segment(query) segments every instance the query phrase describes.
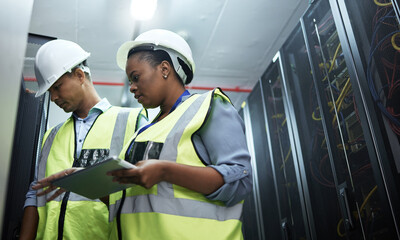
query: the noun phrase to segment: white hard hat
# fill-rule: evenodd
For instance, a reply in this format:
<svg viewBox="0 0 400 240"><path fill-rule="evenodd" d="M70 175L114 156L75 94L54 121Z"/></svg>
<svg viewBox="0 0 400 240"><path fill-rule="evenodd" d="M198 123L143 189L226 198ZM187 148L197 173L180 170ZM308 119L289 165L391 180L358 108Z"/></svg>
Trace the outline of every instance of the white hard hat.
<svg viewBox="0 0 400 240"><path fill-rule="evenodd" d="M39 90L36 94L36 97L40 96L46 92L61 76L75 67L87 59L90 55L90 53L83 50L79 45L75 43L70 41L57 39L58 40L53 40L46 43L40 47L36 55L35 62L35 73L37 81L39 86ZM84 68L84 72L90 72L88 68Z"/></svg>
<svg viewBox="0 0 400 240"><path fill-rule="evenodd" d="M121 45L117 53L117 64L121 69L125 70L128 54L132 48L136 48L140 46L152 45L154 46L153 50L163 50L167 52L170 56L174 66L175 70L178 74L184 83L184 84L188 84L192 80L193 74L195 70L195 66L191 50L187 42L179 35L171 31L160 29L155 29L148 31L141 34L133 41L128 41ZM187 74L183 71L182 67L178 61L178 57L188 66L192 73L191 76L187 76Z"/></svg>

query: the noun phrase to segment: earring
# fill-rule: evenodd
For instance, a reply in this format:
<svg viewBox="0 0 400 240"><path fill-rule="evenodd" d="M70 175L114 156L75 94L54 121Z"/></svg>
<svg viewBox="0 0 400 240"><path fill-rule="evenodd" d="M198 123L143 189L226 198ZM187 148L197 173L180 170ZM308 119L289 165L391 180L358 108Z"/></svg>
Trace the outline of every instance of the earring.
<svg viewBox="0 0 400 240"><path fill-rule="evenodd" d="M168 78L167 77L167 75L163 75L164 79Z"/></svg>

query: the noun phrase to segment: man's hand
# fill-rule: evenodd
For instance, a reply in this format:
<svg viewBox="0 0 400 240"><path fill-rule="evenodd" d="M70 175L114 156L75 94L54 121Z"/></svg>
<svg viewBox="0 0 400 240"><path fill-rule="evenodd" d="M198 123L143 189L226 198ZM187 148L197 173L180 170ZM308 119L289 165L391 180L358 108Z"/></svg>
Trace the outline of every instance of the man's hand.
<svg viewBox="0 0 400 240"><path fill-rule="evenodd" d="M53 191L58 188L58 190L54 192L54 194L46 200L49 201L53 200L67 190L60 188L52 184L52 181L68 175L74 172L83 169L81 168L69 168L42 179L37 182L38 183L31 188L35 190L39 190L45 188L47 188L46 189L37 193L37 196L42 196Z"/></svg>

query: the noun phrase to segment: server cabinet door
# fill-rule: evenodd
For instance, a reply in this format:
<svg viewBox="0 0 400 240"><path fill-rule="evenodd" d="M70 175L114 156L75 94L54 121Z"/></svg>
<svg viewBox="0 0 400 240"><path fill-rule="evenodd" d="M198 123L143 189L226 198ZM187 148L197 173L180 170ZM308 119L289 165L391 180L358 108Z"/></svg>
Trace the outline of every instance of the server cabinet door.
<svg viewBox="0 0 400 240"><path fill-rule="evenodd" d="M243 207L243 212L242 221L243 223L242 228L244 239L261 239L259 240L265 239L260 236L261 227L260 226L260 214L258 206L259 206L258 197L258 187L257 189L258 183L254 177L257 175L255 171L256 171L254 160L254 153L252 133L250 126L251 124L249 123L250 119L248 111L248 106L245 106L247 99L246 100L238 112L245 124L246 130L246 136L248 144L249 151L252 157L253 179L253 192L247 196L244 202Z"/></svg>
<svg viewBox="0 0 400 240"><path fill-rule="evenodd" d="M294 137L296 144L297 154L299 161L299 168L301 172L301 180L304 191L304 200L307 211L307 220L309 224L311 239L338 239L337 230L337 224L341 218L339 203L337 197L336 189L331 166L328 156L328 152L325 144L326 140L325 134L321 120L320 109L317 99L317 95L314 84L310 63L308 59L307 50L300 23L290 35L289 39L285 42L282 48L282 60L285 78L284 83L289 104L292 121Z"/></svg>
<svg viewBox="0 0 400 240"><path fill-rule="evenodd" d="M350 79L349 66L346 62L337 30L332 12L328 1L316 1L307 11L302 19L302 23L310 60L314 83L321 113L321 120L326 138L320 147L327 148L329 160L333 173L333 177L342 217L337 223L337 238L358 239L365 239L371 237L378 239L393 239L393 235L387 228L387 222L381 209L385 206L386 202L381 195L377 194L377 189L380 183L372 167L371 158L374 154L367 145L365 135L369 135L362 126L358 110L362 105L356 102L353 85L354 81Z"/></svg>
<svg viewBox="0 0 400 240"><path fill-rule="evenodd" d="M255 164L257 165L252 167L256 169L256 172L258 178L254 180L258 183L258 188L260 204L258 211L260 211L261 215L260 219L261 223L260 235L260 239L281 239L279 214L276 193L272 163L270 156L269 149L270 143L267 138L267 133L265 115L265 110L264 110L260 83L258 82L251 93L249 94L248 101L248 105L251 125L251 129L253 137Z"/></svg>
<svg viewBox="0 0 400 240"><path fill-rule="evenodd" d="M273 168L280 214L280 223L283 239L307 239L307 227L304 221L304 213L301 202L301 186L298 185L298 176L297 159L295 159L291 139L292 134L288 126L289 119L287 119L287 105L282 83L282 75L280 71L279 58L277 61L271 64L261 78L261 82L267 119L267 124L269 129L268 133L268 137L271 144L270 149L271 163Z"/></svg>

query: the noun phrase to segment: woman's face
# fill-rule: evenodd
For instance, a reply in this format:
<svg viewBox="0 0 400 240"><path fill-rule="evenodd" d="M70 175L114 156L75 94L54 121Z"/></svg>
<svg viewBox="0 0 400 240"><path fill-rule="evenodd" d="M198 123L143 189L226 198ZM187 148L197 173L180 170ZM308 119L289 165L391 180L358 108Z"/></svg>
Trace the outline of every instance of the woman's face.
<svg viewBox="0 0 400 240"><path fill-rule="evenodd" d="M165 81L163 80L162 73L160 65L155 67L151 66L147 61L139 58L139 54L133 54L127 61L126 68L126 72L130 85L130 90L134 95L135 99L146 108L155 108L163 104L165 97L164 95L165 91Z"/></svg>

